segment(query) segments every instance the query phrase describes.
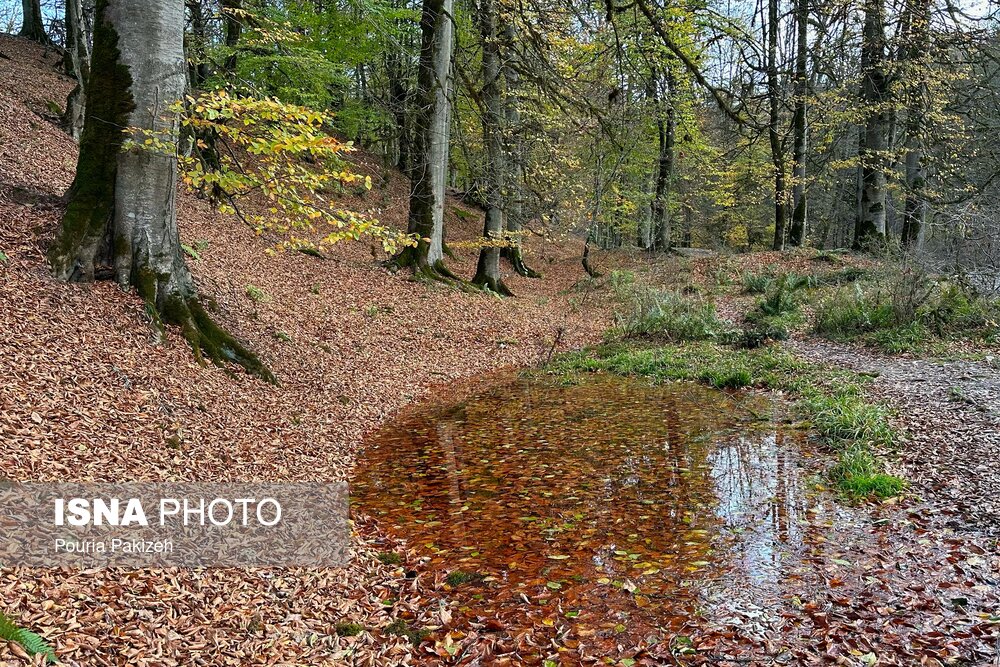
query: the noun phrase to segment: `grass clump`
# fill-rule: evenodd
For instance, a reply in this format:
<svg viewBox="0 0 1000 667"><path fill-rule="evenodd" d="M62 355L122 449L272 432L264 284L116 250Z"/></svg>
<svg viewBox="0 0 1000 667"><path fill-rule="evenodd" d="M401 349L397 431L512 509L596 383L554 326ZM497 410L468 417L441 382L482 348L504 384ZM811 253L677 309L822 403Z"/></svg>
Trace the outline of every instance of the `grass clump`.
<svg viewBox="0 0 1000 667"><path fill-rule="evenodd" d="M268 294L263 289L251 284L246 286L245 291L247 296L252 300L256 302L261 303L269 300Z"/></svg>
<svg viewBox="0 0 1000 667"><path fill-rule="evenodd" d="M619 302L611 335L626 338L647 338L667 340L671 342L727 339L732 336L732 329L718 318L714 304L710 301L687 295L677 291L655 289L638 283L626 276L616 278L613 274L611 284L615 295Z"/></svg>
<svg viewBox="0 0 1000 667"><path fill-rule="evenodd" d="M377 559L384 565L398 565L402 563L402 557L397 552L382 552L377 555Z"/></svg>
<svg viewBox="0 0 1000 667"><path fill-rule="evenodd" d="M416 646L422 642L429 636L430 632L425 629L414 628L403 619L396 619L385 628L385 633L406 638L410 643Z"/></svg>
<svg viewBox="0 0 1000 667"><path fill-rule="evenodd" d="M791 330L803 322L796 290L807 284L804 279L793 274L783 274L770 282L762 299L746 315L747 326L743 335L743 346L748 347L757 347L768 340L787 340Z"/></svg>
<svg viewBox="0 0 1000 667"><path fill-rule="evenodd" d="M360 635L366 629L361 625L356 623L344 622L336 624L335 629L336 634L341 637L352 637Z"/></svg>
<svg viewBox="0 0 1000 667"><path fill-rule="evenodd" d="M815 332L835 340L860 340L893 353L923 351L933 342L956 338L978 339L987 342L994 342L1000 334L1000 306L955 281L937 280L920 271L906 269L890 274L884 274L839 290L820 302L816 309Z"/></svg>

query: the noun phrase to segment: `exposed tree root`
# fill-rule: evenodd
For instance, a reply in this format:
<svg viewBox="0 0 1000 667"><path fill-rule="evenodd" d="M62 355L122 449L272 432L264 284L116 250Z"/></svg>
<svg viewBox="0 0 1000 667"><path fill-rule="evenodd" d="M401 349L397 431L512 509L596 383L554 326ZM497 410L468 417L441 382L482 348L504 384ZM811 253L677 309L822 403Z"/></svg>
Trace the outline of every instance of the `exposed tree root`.
<svg viewBox="0 0 1000 667"><path fill-rule="evenodd" d="M502 279L494 279L482 277L478 277L472 281L472 284L484 290L487 290L504 297L512 297L516 295L506 286Z"/></svg>
<svg viewBox="0 0 1000 667"><path fill-rule="evenodd" d="M514 272L524 277L531 278L541 278L542 274L527 266L523 259L523 253L519 247L509 247L503 249L501 256L509 261Z"/></svg>
<svg viewBox="0 0 1000 667"><path fill-rule="evenodd" d="M157 308L151 300L147 299L147 308L155 314L154 321L155 325L172 324L179 325L185 338L191 346L197 360L204 365L209 361L223 368L230 363L236 363L245 369L247 373L277 386L277 379L256 355L214 322L196 297L171 297L165 301L163 307Z"/></svg>

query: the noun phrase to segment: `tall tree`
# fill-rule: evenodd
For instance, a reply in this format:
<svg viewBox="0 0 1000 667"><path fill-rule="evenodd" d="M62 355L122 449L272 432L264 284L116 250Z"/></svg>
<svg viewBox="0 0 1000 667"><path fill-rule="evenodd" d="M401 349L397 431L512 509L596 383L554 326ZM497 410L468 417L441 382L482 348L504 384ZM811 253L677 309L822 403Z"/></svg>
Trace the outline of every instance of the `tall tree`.
<svg viewBox="0 0 1000 667"><path fill-rule="evenodd" d="M672 248L672 229L669 206L670 191L673 175L675 158L676 114L674 106L674 92L675 84L668 71L664 72L654 69L651 76L651 85L653 89L653 100L656 112L656 122L658 141L658 149L654 183L654 190L651 208L651 223L654 249L666 252Z"/></svg>
<svg viewBox="0 0 1000 667"><path fill-rule="evenodd" d="M523 203L524 157L523 132L521 127L520 102L517 93L521 80L518 68L520 64L515 62L516 54L516 33L512 22L507 22L502 30L502 74L507 87L504 112L506 147L508 159L505 187L506 200L505 223L508 234L508 243L502 250L502 256L509 260L515 272L525 277L538 278L542 275L530 267L524 262L522 244L524 208Z"/></svg>
<svg viewBox="0 0 1000 667"><path fill-rule="evenodd" d="M444 219L445 187L448 165L451 110L452 58L454 31L452 12L453 0L424 0L421 18L421 48L418 69L413 155L408 231L418 236L418 244L405 249L391 261L395 266L412 268L416 272L431 277L454 277L444 265Z"/></svg>
<svg viewBox="0 0 1000 667"><path fill-rule="evenodd" d="M796 48L794 82L793 141L793 164L792 217L789 233L789 244L794 247L800 247L805 240L808 212L806 188L807 108L808 84L807 66L808 52L808 0L796 0L795 16L796 28Z"/></svg>
<svg viewBox="0 0 1000 667"><path fill-rule="evenodd" d="M904 40L906 44L905 67L903 86L906 98L905 159L905 172L906 188L901 239L904 246L909 248L918 247L922 240L929 209L925 191L927 175L925 161L925 139L929 101L929 93L927 80L930 64L930 0L908 0L905 9Z"/></svg>
<svg viewBox="0 0 1000 667"><path fill-rule="evenodd" d="M486 173L483 195L486 210L483 237L484 244L481 248L473 283L499 294L510 295L510 291L503 282L500 272L500 245L503 241L504 223L504 178L505 174L504 145L504 116L501 79L500 52L497 28L497 12L494 0L479 0L476 10L476 19L481 39L481 63L482 85L480 95L482 103L482 123L485 151Z"/></svg>
<svg viewBox="0 0 1000 667"><path fill-rule="evenodd" d="M52 42L45 31L40 0L22 0L22 26L18 35L49 46Z"/></svg>
<svg viewBox="0 0 1000 667"><path fill-rule="evenodd" d="M787 193L784 148L780 130L781 89L780 85L778 60L779 14L778 0L767 0L767 19L765 26L767 34L766 67L768 110L768 133L774 183L774 220L775 228L772 248L776 250L784 250L787 218Z"/></svg>
<svg viewBox="0 0 1000 667"><path fill-rule="evenodd" d="M90 91L77 169L59 234L48 254L56 278L71 281L113 279L124 288L135 288L158 329L164 324L178 324L198 357L221 363L233 360L260 377L274 379L254 355L211 320L199 300L182 253L176 219L176 149L179 119L170 106L185 94L183 39L184 0L148 3L143 0L97 0ZM164 150L125 149L122 128L133 128L165 144Z"/></svg>
<svg viewBox="0 0 1000 667"><path fill-rule="evenodd" d="M75 140L79 141L82 133L85 119L87 79L90 75L90 49L84 28L84 18L81 0L65 0L65 18L66 40L64 62L66 73L74 78L76 85L68 97L63 119L64 126Z"/></svg>
<svg viewBox="0 0 1000 667"><path fill-rule="evenodd" d="M885 66L886 40L884 30L884 9L883 0L865 0L861 55L861 104L864 115L864 126L859 137L860 199L856 222L853 247L858 250L884 241L886 232L887 170L890 111L887 107L889 82Z"/></svg>

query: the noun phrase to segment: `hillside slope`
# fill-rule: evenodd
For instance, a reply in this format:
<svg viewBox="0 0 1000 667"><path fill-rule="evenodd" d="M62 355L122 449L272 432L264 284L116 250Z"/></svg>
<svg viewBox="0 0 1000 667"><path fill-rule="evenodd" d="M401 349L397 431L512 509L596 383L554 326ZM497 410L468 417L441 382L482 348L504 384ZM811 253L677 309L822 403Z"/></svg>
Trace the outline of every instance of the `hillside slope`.
<svg viewBox="0 0 1000 667"><path fill-rule="evenodd" d="M72 85L54 69L55 56L23 40L0 36L0 41L0 112L0 249L7 259L0 262L0 474L19 480L341 480L348 476L364 434L431 387L501 367L532 363L548 352L558 329L562 348L594 341L609 321L598 305L576 308L571 286L582 277L578 248L545 247L547 259L531 257L545 274L545 280L509 279L519 298L504 300L411 281L381 269L366 245L343 246L325 261L295 253L268 256L269 242L187 193L178 198L183 242L200 249L200 259L189 261L201 292L219 304L214 316L263 357L282 385L268 386L245 375L199 365L175 330L164 345L153 344L140 300L109 283L61 285L49 277L44 254L60 222L61 197L73 178L76 145L55 126L48 102L62 103ZM286 663L321 664L350 652L360 664L392 664L411 650L404 640L372 634L343 639L334 632L335 623L352 620L371 628L383 627L414 606L421 587L373 559L370 526L357 536L357 558L347 570L307 571L32 572L0 570L0 585L5 611L50 638L66 663L134 665ZM369 207L389 223L404 222L406 185L397 174L386 191L370 195ZM481 217L469 211L450 220L452 239L473 235ZM472 275L476 254L464 249L452 265L458 274ZM13 655L0 650L0 663ZM380 601L398 598L391 608Z"/></svg>

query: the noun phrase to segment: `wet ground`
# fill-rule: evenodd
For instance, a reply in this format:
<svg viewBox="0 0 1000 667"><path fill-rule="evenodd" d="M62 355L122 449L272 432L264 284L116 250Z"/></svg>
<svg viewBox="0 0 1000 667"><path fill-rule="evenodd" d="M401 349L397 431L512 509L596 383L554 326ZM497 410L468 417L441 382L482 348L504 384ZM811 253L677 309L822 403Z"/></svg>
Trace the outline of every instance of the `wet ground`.
<svg viewBox="0 0 1000 667"><path fill-rule="evenodd" d="M519 629L508 639L523 662L559 661L569 665L584 657L633 655L657 644L683 654L687 629L707 620L737 619L748 634L774 620L768 605L782 596L788 582L803 579L818 545L830 544L830 526L849 531L863 519L816 488L815 476L824 466L802 432L786 427L783 405L760 395L722 392L687 383L653 386L639 380L590 374L568 384L543 376L512 381L455 404L417 407L377 433L352 485L353 503L393 536L405 539L448 584L466 620L481 631ZM854 530L855 548L863 549L864 531Z"/></svg>

